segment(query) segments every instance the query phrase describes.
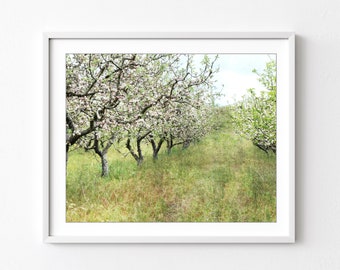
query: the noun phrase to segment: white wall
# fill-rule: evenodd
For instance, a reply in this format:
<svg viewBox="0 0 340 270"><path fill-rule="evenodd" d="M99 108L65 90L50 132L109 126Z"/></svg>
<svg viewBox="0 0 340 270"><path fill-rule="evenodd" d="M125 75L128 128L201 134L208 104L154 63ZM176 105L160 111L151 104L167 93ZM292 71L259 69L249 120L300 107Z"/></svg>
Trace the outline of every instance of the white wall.
<svg viewBox="0 0 340 270"><path fill-rule="evenodd" d="M340 147L340 29L340 1L336 0L242 0L226 1L212 0L208 1L184 0L171 1L149 0L142 1L134 0L117 1L62 0L46 1L40 0L20 1L1 0L0 8L0 176L0 269L50 269L249 269L340 269L340 158L338 154ZM42 243L42 109L42 35L43 31L295 31L297 35L296 129L296 226L297 240L295 244L207 245L51 245Z"/></svg>

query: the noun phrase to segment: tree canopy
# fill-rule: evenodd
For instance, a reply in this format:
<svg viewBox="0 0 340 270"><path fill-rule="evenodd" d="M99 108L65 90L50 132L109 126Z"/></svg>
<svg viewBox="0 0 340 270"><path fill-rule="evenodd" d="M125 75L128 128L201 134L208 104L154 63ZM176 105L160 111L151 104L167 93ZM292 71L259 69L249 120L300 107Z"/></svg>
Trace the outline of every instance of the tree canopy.
<svg viewBox="0 0 340 270"><path fill-rule="evenodd" d="M272 151L276 154L276 94L277 90L276 79L276 60L271 60L266 65L265 69L260 73L255 69L252 71L259 76L258 81L267 89L259 94L256 93L255 89L248 89L248 95L244 96L242 100L236 103L231 111L233 125L237 133L246 138L252 141L254 145L255 145L265 152Z"/></svg>
<svg viewBox="0 0 340 270"><path fill-rule="evenodd" d="M209 57L204 55L199 66L195 64L194 55L186 54L67 54L66 59L66 152L73 144L95 152L102 158L103 171L102 175L106 175L108 171L106 157L107 152L115 140L126 140L126 147L139 165L143 162L143 155L141 147L141 142L152 143L155 159L163 142L167 143L169 153L172 147L179 144L187 145L203 136L208 129L210 105L213 93L213 75L218 71L214 66L217 56Z"/></svg>

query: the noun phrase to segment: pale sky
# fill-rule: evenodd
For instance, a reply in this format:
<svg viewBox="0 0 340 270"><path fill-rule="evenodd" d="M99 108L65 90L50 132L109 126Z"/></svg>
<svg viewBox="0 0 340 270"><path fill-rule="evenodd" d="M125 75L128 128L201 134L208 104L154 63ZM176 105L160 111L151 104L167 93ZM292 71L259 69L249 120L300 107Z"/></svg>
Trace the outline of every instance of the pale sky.
<svg viewBox="0 0 340 270"><path fill-rule="evenodd" d="M265 90L263 86L258 81L258 76L251 71L255 68L260 73L265 67L266 63L275 58L275 55L271 54L220 54L215 66L219 68L219 72L215 75L216 83L216 88L219 92L222 88L222 96L216 100L217 104L222 106L233 103L239 100L247 93L247 89L251 88L255 88L257 92Z"/></svg>

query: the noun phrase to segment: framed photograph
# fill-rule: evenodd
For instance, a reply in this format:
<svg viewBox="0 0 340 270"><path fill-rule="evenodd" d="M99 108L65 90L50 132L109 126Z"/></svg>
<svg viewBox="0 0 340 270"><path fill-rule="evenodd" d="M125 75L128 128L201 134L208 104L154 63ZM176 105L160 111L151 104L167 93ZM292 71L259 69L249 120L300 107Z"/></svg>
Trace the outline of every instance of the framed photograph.
<svg viewBox="0 0 340 270"><path fill-rule="evenodd" d="M180 33L44 33L44 107L44 241L48 243L291 243L295 241L294 155L295 37L293 33Z"/></svg>

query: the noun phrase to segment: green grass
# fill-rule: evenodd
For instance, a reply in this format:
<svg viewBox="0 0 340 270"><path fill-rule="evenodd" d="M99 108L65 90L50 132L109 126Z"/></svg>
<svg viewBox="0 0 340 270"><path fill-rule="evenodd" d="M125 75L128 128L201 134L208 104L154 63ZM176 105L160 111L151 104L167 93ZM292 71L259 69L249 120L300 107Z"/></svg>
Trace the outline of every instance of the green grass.
<svg viewBox="0 0 340 270"><path fill-rule="evenodd" d="M276 158L274 154L267 154L227 129L222 129L206 137L197 143L184 150L179 147L174 149L169 156L163 148L156 163L152 159L151 146L144 145L145 161L141 167L137 167L136 163L130 155L124 156L113 148L109 153L110 172L108 177L104 178L100 177L101 169L100 160L91 152L85 152L81 150L72 151L69 155L66 192L67 198L67 222L74 222L276 222ZM121 144L120 151L127 151Z"/></svg>

